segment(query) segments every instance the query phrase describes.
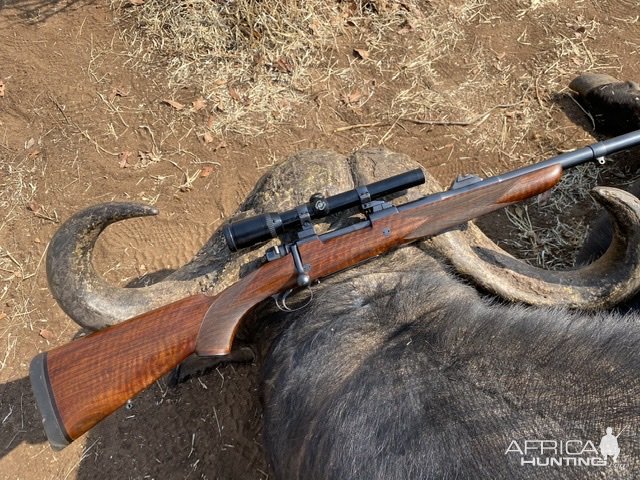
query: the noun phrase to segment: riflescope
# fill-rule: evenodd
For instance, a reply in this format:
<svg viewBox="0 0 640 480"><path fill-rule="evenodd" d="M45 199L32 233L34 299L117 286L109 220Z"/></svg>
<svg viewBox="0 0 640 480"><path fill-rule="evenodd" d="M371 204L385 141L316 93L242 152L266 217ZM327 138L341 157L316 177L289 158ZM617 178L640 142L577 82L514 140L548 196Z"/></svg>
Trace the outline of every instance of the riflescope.
<svg viewBox="0 0 640 480"><path fill-rule="evenodd" d="M370 201L425 183L425 178L421 169L416 169L338 194L326 198L320 194L314 194L307 203L290 210L280 213L273 212L262 214L227 224L223 228L224 236L229 249L233 251L252 246L278 236L286 232L300 230L303 222L309 219L317 219L352 207L363 206Z"/></svg>

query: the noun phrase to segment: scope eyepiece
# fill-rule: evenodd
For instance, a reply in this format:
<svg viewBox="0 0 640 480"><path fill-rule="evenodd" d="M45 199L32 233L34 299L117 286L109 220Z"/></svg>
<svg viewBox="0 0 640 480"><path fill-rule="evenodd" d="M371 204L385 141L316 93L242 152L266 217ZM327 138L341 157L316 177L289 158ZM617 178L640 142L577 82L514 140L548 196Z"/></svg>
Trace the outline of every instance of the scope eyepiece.
<svg viewBox="0 0 640 480"><path fill-rule="evenodd" d="M308 212L311 219L320 218L370 201L424 183L425 179L424 174L421 169L416 169L380 181L329 197L325 197L318 193L313 195L308 204L280 213L272 212L258 215L226 224L223 228L223 232L228 248L234 252L277 237L283 233L301 228L300 210Z"/></svg>
<svg viewBox="0 0 640 480"><path fill-rule="evenodd" d="M283 230L283 223L279 213L266 213L231 223L227 224L223 227L223 232L227 245L231 251L236 251L277 237Z"/></svg>

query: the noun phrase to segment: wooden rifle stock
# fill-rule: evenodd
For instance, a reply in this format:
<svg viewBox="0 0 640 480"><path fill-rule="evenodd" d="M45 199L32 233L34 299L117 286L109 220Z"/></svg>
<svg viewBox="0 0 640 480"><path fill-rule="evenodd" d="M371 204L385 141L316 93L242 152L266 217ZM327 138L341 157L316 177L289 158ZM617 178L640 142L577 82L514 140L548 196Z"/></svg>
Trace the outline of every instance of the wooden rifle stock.
<svg viewBox="0 0 640 480"><path fill-rule="evenodd" d="M202 319L215 297L200 295L186 298L71 342L48 352L41 353L32 361L30 371L31 382L43 420L44 427L50 442L55 449L60 449L81 435L173 368L195 351L195 342Z"/></svg>
<svg viewBox="0 0 640 480"><path fill-rule="evenodd" d="M263 265L214 297L199 295L186 298L69 343L36 357L31 364L30 375L32 385L50 443L56 450L64 447L194 353L201 355L228 355L239 324L247 313L266 298L295 287L297 273L290 253ZM561 177L562 167L555 165L476 188L462 190L440 200L430 201L430 196L393 209L356 229L332 232L299 243L298 248L304 263L311 266L309 273L311 280L322 278L388 251L395 247L442 232L474 218L538 194L554 186Z"/></svg>

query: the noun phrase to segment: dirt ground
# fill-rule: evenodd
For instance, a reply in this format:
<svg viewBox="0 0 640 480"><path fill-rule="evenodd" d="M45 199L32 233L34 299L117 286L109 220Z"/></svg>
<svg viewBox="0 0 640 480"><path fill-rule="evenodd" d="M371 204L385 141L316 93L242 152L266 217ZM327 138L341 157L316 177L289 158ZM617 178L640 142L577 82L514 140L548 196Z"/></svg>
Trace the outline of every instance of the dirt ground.
<svg viewBox="0 0 640 480"><path fill-rule="evenodd" d="M410 155L445 185L458 173L497 173L593 142L588 119L568 96L566 86L577 73L589 70L609 73L623 79L640 79L637 61L640 38L637 16L630 0L534 0L423 2L425 19L434 18L433 30L386 33L401 39L405 49L374 48L353 57L362 39L342 30L331 53L336 65L346 67L358 61L356 84L335 79L315 86L288 119L252 135L230 131L203 138L210 110L192 103L204 94L199 84L175 86L162 65L143 69L133 65L130 45L123 39L109 2L83 1L0 0L0 479L147 478L269 479L270 475L261 445L261 413L258 365L225 365L210 375L170 390L163 379L67 449L53 453L46 442L27 379L29 361L38 353L70 341L80 329L62 313L48 291L43 261L49 240L62 221L85 206L112 200L140 201L158 206L161 217L142 221L140 229L154 231L150 224L181 224L184 239L158 239L141 252L114 227L108 231L98 251L97 266L110 282L124 284L154 270L175 267L186 260L237 207L268 167L303 149L320 148L346 153L365 146L381 146ZM442 50L430 60L431 77L417 81L410 68L392 72L398 57L431 42ZM393 117L400 93L427 87L439 103ZM504 215L494 218L493 238L518 237ZM590 202L586 199L569 211L576 223L582 222L577 212ZM456 29L443 30L441 19L446 17ZM179 111L167 99L188 106ZM590 181L603 183L595 173Z"/></svg>

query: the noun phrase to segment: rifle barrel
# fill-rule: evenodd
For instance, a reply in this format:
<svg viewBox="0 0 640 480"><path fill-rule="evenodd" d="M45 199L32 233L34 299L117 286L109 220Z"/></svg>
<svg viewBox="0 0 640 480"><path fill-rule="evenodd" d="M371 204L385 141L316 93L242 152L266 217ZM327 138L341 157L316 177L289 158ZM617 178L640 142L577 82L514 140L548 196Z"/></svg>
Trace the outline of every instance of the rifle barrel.
<svg viewBox="0 0 640 480"><path fill-rule="evenodd" d="M636 146L640 145L640 129L632 132L596 143L570 152L568 152L530 166L515 170L505 175L516 175L530 170L535 170L556 164L560 164L564 170L565 169L580 165L580 164Z"/></svg>
<svg viewBox="0 0 640 480"><path fill-rule="evenodd" d="M398 210L402 211L433 202L441 201L454 195L495 184L556 165L560 165L563 170L615 153L640 145L640 129L632 132L603 141L569 152L561 154L552 158L499 175L494 176L461 188L452 189L424 197L420 199L398 206Z"/></svg>

